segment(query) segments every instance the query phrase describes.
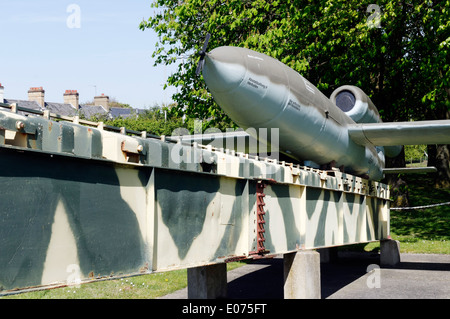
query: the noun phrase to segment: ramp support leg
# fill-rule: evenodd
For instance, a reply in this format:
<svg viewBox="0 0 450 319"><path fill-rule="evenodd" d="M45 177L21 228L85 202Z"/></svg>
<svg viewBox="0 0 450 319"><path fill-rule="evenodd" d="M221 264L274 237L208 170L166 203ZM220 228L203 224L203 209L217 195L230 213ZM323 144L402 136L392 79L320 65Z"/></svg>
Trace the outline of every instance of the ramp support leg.
<svg viewBox="0 0 450 319"><path fill-rule="evenodd" d="M224 263L210 265L192 268L188 268L187 272L188 290L188 299L208 299L225 298L227 293L227 277L226 264Z"/></svg>
<svg viewBox="0 0 450 319"><path fill-rule="evenodd" d="M383 266L392 266L390 267L397 265L400 261L400 252L399 241L390 239L386 239L388 240L381 240L380 243L380 265Z"/></svg>
<svg viewBox="0 0 450 319"><path fill-rule="evenodd" d="M333 263L337 261L338 259L338 252L337 247L331 247L327 248L321 248L317 250L319 252L320 256L320 262L323 263Z"/></svg>
<svg viewBox="0 0 450 319"><path fill-rule="evenodd" d="M300 251L296 252L284 254L284 299L321 299L320 267L320 254L315 251Z"/></svg>

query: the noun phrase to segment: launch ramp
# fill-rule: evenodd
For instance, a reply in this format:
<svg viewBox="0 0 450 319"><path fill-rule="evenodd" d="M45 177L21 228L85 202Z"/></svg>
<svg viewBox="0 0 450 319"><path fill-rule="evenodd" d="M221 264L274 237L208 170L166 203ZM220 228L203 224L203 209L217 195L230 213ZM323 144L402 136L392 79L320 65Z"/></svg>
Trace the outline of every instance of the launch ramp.
<svg viewBox="0 0 450 319"><path fill-rule="evenodd" d="M0 294L32 287L47 287L72 283L74 278L84 281L225 263L232 260L256 258L329 247L383 240L389 237L389 190L387 185L335 171L324 171L199 145L186 145L140 132L133 132L73 118L69 119L43 112L24 115L14 106L1 105L0 115Z"/></svg>

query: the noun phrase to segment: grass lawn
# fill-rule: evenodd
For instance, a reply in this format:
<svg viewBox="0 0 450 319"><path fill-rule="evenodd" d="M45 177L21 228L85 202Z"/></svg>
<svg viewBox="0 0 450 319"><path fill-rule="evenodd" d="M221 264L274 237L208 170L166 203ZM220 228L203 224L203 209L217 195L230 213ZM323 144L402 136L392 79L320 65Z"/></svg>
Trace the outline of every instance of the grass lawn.
<svg viewBox="0 0 450 319"><path fill-rule="evenodd" d="M402 253L450 254L450 205L445 205L425 209L407 210L391 210L391 237L400 242L400 249ZM450 189L435 189L431 179L426 175L409 175L402 178L407 181L410 207L424 206L446 202L450 202ZM366 245L362 245L366 251L374 251L379 250L379 243L371 243Z"/></svg>
<svg viewBox="0 0 450 319"><path fill-rule="evenodd" d="M422 253L450 254L450 205L445 205L425 209L409 210L391 211L391 234L393 238L400 241L401 252ZM432 180L423 175L409 175L407 178L409 198L411 207L423 206L440 203L450 202L450 189L435 189L432 184Z"/></svg>
<svg viewBox="0 0 450 319"><path fill-rule="evenodd" d="M187 269L145 275L120 279L100 281L84 284L78 287L68 287L37 291L8 296L2 298L45 299L127 299L156 298L183 288L187 286ZM450 205L420 210L413 210L391 211L391 235L393 239L400 241L400 248L402 253L423 253L450 254ZM407 177L410 205L414 207L450 201L450 189L433 189L431 180L422 175L411 175ZM368 244L347 246L342 248L361 249L368 251L379 251L379 243ZM227 264L228 271L246 264L245 262L235 262Z"/></svg>
<svg viewBox="0 0 450 319"><path fill-rule="evenodd" d="M96 281L75 286L35 291L2 297L0 299L153 299L173 292L180 289L187 287L187 269L170 271L130 277L112 280ZM227 264L228 271L236 268L245 265L245 262L232 262Z"/></svg>

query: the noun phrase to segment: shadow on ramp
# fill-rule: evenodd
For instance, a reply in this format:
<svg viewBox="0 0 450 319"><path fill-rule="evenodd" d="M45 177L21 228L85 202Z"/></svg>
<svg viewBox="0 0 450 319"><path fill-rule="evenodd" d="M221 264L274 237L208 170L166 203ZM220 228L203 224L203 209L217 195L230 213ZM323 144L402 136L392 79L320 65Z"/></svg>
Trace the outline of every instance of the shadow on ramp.
<svg viewBox="0 0 450 319"><path fill-rule="evenodd" d="M274 258L258 260L238 269L241 273L237 275L235 279L230 278L228 285L228 298L233 299L283 299L283 258L279 256ZM329 263L321 263L321 298L326 299L331 297L338 298L346 298L347 294L343 294L339 291L348 291L356 287L355 282L365 282L371 267L380 265L380 257L378 252L355 252L339 251L338 258ZM408 272L402 276L410 277L418 271L425 276L430 271L432 276L436 271L442 272L443 280L449 280L450 255L402 254L401 261L396 267L389 268L381 267L382 271L397 271ZM383 291L379 289L366 290L361 290L362 295L357 298L383 298ZM384 286L389 287L390 282L385 281L390 280L388 276L394 276L394 283L404 277L395 274L383 273ZM395 298L402 298L403 294L407 298L408 294L402 293L400 286L395 294ZM424 287L432 291L434 287ZM427 285L425 277L423 285ZM436 298L443 298L439 294Z"/></svg>
<svg viewBox="0 0 450 319"><path fill-rule="evenodd" d="M283 257L276 257L252 262L242 268L250 272L228 282L228 298L233 299L284 299L283 284L284 280L283 267ZM330 263L321 263L321 297L326 298L361 277L367 273L367 267L372 264L379 264L379 254L371 254L339 255L338 259Z"/></svg>

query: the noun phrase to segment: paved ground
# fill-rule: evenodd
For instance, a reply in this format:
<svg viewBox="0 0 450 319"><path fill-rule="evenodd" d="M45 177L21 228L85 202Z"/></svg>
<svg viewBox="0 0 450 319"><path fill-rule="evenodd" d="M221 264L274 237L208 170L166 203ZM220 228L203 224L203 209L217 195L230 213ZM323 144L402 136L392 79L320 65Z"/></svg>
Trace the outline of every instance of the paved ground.
<svg viewBox="0 0 450 319"><path fill-rule="evenodd" d="M402 254L400 264L394 268L379 268L379 255L375 253L360 253L340 252L337 260L331 263L321 263L321 295L323 299L450 299L450 255L414 254ZM253 263L228 272L228 299L283 299L283 258L278 258L260 260ZM163 297L162 299L187 299L187 289L183 289ZM375 269L368 272L368 267L375 267Z"/></svg>

